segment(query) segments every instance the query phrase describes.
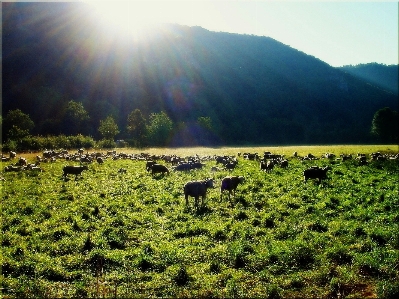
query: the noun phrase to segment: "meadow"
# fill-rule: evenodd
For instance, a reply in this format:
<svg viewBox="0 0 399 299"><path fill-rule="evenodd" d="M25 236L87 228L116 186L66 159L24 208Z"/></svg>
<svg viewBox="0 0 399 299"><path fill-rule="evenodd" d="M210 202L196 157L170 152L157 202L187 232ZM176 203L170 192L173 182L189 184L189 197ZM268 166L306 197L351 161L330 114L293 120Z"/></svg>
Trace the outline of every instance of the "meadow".
<svg viewBox="0 0 399 299"><path fill-rule="evenodd" d="M152 176L145 168L145 161L126 159L106 159L103 164L90 163L80 178L62 178L62 166L80 164L63 160L39 164L43 171L2 172L1 183L1 292L3 298L52 298L56 297L135 298L164 297L257 298L396 298L399 293L399 160L371 161L370 154L378 151L385 154L398 154L398 145L342 146L329 146L145 149L116 149L125 153L176 154L182 156L234 155L239 159L235 170L209 171L217 163L213 160L207 160L203 169ZM213 177L216 187L209 190L205 204L196 210L190 197L190 206L185 206L183 187L186 182ZM289 162L287 170L277 166L269 173L259 170L259 162L244 159L237 153L256 152L262 155L264 151L285 155ZM220 200L220 181L227 175L243 175L246 181L237 188L236 196L230 200L226 193ZM303 171L312 165L329 166L328 179L319 183L315 180L303 181ZM368 164L362 165L355 159L347 160L319 158L325 152L345 154L367 153ZM300 157L311 153L320 159L305 161L291 156L295 150ZM38 153L20 154L32 162ZM1 169L14 162L1 162Z"/></svg>

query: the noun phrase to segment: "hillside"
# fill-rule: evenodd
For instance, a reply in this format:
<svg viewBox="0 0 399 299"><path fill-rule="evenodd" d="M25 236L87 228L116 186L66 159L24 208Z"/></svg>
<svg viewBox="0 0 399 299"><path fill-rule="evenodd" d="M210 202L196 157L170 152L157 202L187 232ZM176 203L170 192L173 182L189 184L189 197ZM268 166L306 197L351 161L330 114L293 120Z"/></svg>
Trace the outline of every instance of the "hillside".
<svg viewBox="0 0 399 299"><path fill-rule="evenodd" d="M35 134L62 133L66 130L58 121L66 103L71 100L82 102L90 117L90 122L82 132L96 137L99 121L110 114L114 116L121 130L120 138L127 137L125 131L127 115L138 107L147 117L153 112L166 111L175 124L184 123L188 126L200 116L211 117L216 136L210 142L217 144L273 144L362 143L371 141L369 133L373 115L378 109L388 106L397 111L398 107L397 96L381 89L344 71L332 67L322 61L267 37L213 32L201 28L167 24L150 30L145 41L127 42L104 36L86 16L85 5L76 3L3 3L3 114L12 109L18 108L30 115L35 124ZM196 138L187 138L191 144L184 144L186 139L177 134L178 138L171 138L171 145L196 145Z"/></svg>
<svg viewBox="0 0 399 299"><path fill-rule="evenodd" d="M394 94L398 95L399 69L399 65L386 65L375 63L367 63L369 64L364 64L344 66L340 68L342 70L348 73L360 78L373 84L381 88L394 93Z"/></svg>

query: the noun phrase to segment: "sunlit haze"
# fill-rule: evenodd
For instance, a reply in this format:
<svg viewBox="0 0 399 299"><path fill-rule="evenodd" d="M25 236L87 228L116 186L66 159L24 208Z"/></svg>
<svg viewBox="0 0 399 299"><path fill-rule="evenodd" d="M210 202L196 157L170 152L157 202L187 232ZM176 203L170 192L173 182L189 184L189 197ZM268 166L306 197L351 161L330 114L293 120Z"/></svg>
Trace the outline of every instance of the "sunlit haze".
<svg viewBox="0 0 399 299"><path fill-rule="evenodd" d="M159 19L152 11L153 9L153 3L149 1L145 2L132 1L130 2L89 2L92 6L92 17L94 17L97 23L103 31L104 34L108 34L112 36L127 39L140 39L145 38L145 32L147 28L156 23L158 23Z"/></svg>
<svg viewBox="0 0 399 299"><path fill-rule="evenodd" d="M143 37L143 29L154 23L174 23L191 26L199 26L212 31L246 34L271 37L294 48L316 57L334 66L374 62L386 64L398 64L398 2L319 1L315 2L303 1L169 1L156 1L148 0L123 2L117 1L85 1L93 6L92 10L97 19L98 24L104 28L104 33L129 38Z"/></svg>

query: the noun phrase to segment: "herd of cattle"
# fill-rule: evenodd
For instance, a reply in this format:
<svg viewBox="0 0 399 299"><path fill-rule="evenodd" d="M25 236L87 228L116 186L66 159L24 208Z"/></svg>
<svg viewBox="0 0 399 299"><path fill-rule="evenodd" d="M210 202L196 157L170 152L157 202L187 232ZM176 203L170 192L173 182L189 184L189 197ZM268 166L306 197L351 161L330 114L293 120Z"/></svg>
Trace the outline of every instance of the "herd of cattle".
<svg viewBox="0 0 399 299"><path fill-rule="evenodd" d="M233 170L238 164L238 157L247 160L256 161L259 165L260 170L269 173L277 166L283 168L287 168L289 163L287 159L282 155L272 153L267 151L260 155L256 153L238 153L237 156L218 155L208 156L201 156L197 155L185 157L181 157L176 155L153 155L146 153L134 154L118 153L115 151L85 153L84 149L80 149L72 154L65 150L59 151L44 151L41 156L37 155L35 158L35 163L28 163L26 158L22 157L17 158L16 152L10 152L8 157L2 155L2 161L5 162L17 160L15 163L5 166L4 172L21 171L42 171L40 164L56 162L58 160L62 160L80 163L76 166L64 166L62 175L65 180L68 174L75 175L75 178L85 170L89 169L88 164L95 162L102 165L108 159L114 160L125 159L136 160L145 162L145 167L148 172L151 172L152 176L159 173L163 175L168 174L172 171L189 171L197 169L202 169L207 161L214 161L215 165L210 169L212 172L224 170ZM372 153L368 159L366 154L357 154L356 156L341 154L338 158L335 154L329 153L323 154L320 158L310 154L303 157L294 152L292 158L303 160L302 161L324 159L335 160L339 159L343 161L355 159L361 165L366 165L369 161L394 160L399 161L399 154L392 155L382 154L380 152ZM188 196L195 197L195 207L199 205L199 197L201 197L203 203L207 193L207 189L214 187L214 179L208 179L204 180L194 181L187 182L184 186L184 193L187 206L188 205ZM221 200L224 191L228 191L229 200L232 193L234 197L238 185L244 182L244 177L240 176L227 176L221 180L220 195ZM327 171L332 169L329 166L325 167L311 166L303 171L303 177L305 182L309 179L317 179L319 183L327 178ZM118 172L126 172L126 169L121 168ZM168 163L172 166L170 168L162 163ZM1 176L0 180L5 180Z"/></svg>

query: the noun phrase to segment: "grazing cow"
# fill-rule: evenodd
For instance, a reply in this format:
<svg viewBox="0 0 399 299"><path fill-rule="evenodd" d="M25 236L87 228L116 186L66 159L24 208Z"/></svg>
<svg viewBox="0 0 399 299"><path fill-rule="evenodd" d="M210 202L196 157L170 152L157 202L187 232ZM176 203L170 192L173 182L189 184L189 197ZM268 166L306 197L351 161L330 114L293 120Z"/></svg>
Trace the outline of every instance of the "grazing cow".
<svg viewBox="0 0 399 299"><path fill-rule="evenodd" d="M18 166L25 166L27 165L27 161L26 158L22 157L21 156L16 164Z"/></svg>
<svg viewBox="0 0 399 299"><path fill-rule="evenodd" d="M245 153L243 157L245 158L243 159L250 160L259 160L259 158L258 153Z"/></svg>
<svg viewBox="0 0 399 299"><path fill-rule="evenodd" d="M149 171L150 171L153 165L157 163L153 161L151 161L150 160L146 162L146 170Z"/></svg>
<svg viewBox="0 0 399 299"><path fill-rule="evenodd" d="M150 169L151 169L152 176L153 175L157 173L162 173L164 175L165 173L169 174L169 170L168 169L165 165L159 164L153 164Z"/></svg>
<svg viewBox="0 0 399 299"><path fill-rule="evenodd" d="M231 170L235 169L235 168L238 163L237 161L232 161L234 162L229 162L224 165L224 168L227 170Z"/></svg>
<svg viewBox="0 0 399 299"><path fill-rule="evenodd" d="M19 166L9 165L4 168L4 172L17 172L23 170L23 168Z"/></svg>
<svg viewBox="0 0 399 299"><path fill-rule="evenodd" d="M82 175L82 171L87 170L88 170L88 166L86 165L82 165L84 166L64 166L63 169L63 177L66 178L68 174L74 174L76 179L78 175Z"/></svg>
<svg viewBox="0 0 399 299"><path fill-rule="evenodd" d="M279 164L281 168L287 168L288 166L288 160L284 159L280 160Z"/></svg>
<svg viewBox="0 0 399 299"><path fill-rule="evenodd" d="M222 194L224 190L228 190L229 192L229 200L230 200L231 192L235 198L235 191L237 187L239 184L244 182L244 177L240 176L230 176L223 178L223 179L221 183L220 196L220 200L222 200Z"/></svg>
<svg viewBox="0 0 399 299"><path fill-rule="evenodd" d="M315 166L312 167L307 169L303 172L304 179L305 183L308 179L318 179L320 183L323 179L327 179L327 171L330 170L330 167L324 167L322 168Z"/></svg>
<svg viewBox="0 0 399 299"><path fill-rule="evenodd" d="M204 166L206 165L200 162L194 162L190 163L191 165L191 169L202 169L203 165Z"/></svg>
<svg viewBox="0 0 399 299"><path fill-rule="evenodd" d="M366 155L364 154L358 154L356 158L359 161L360 165L366 165L368 163L367 160Z"/></svg>
<svg viewBox="0 0 399 299"><path fill-rule="evenodd" d="M181 163L174 167L174 171L190 171L192 168L191 163Z"/></svg>
<svg viewBox="0 0 399 299"><path fill-rule="evenodd" d="M220 164L219 163L224 165L225 164L228 162L229 157L227 156L217 156L215 157L216 163L216 164Z"/></svg>
<svg viewBox="0 0 399 299"><path fill-rule="evenodd" d="M186 204L187 207L188 205L188 197L190 196L195 198L195 202L194 203L195 207L198 207L198 203L200 195L202 198L202 206L204 203L204 201L206 197L207 189L209 188L213 188L213 179L206 179L208 180L196 181L191 181L185 184L184 188L184 192Z"/></svg>
<svg viewBox="0 0 399 299"><path fill-rule="evenodd" d="M274 162L271 160L267 161L266 163L262 161L260 163L260 169L269 173L270 172L273 170L274 166Z"/></svg>
<svg viewBox="0 0 399 299"><path fill-rule="evenodd" d="M104 163L104 159L101 157L97 157L96 160L98 163L99 164L103 164Z"/></svg>
<svg viewBox="0 0 399 299"><path fill-rule="evenodd" d="M340 156L342 159L342 161L346 161L352 159L352 155L351 154L347 155L348 154L340 154Z"/></svg>

